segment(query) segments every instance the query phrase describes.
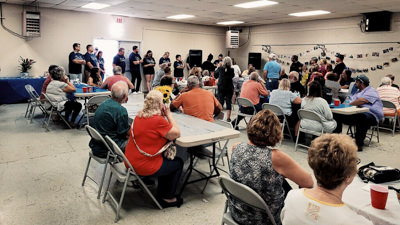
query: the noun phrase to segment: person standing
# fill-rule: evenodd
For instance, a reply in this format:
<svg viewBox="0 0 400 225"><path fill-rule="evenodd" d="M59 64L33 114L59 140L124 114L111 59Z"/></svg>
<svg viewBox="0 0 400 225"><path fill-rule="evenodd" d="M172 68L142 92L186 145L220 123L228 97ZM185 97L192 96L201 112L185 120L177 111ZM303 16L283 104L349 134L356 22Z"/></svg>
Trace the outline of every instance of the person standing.
<svg viewBox="0 0 400 225"><path fill-rule="evenodd" d="M271 91L278 88L279 84L279 79L282 69L279 63L276 62L276 55L273 53L272 52L269 56L269 60L271 60L265 64L264 69L264 79L266 82L266 86L269 91Z"/></svg>
<svg viewBox="0 0 400 225"><path fill-rule="evenodd" d="M79 81L82 81L82 65L85 65L86 63L82 54L80 52L79 54L80 48L80 44L78 43L74 43L73 46L73 50L69 55L69 72L70 80L74 80L79 79Z"/></svg>
<svg viewBox="0 0 400 225"><path fill-rule="evenodd" d="M213 77L214 75L215 67L213 63L212 64L213 55L210 53L207 58L207 60L202 63L201 67L203 71L208 70L210 75Z"/></svg>
<svg viewBox="0 0 400 225"><path fill-rule="evenodd" d="M231 117L231 106L234 89L233 82L234 73L234 69L232 67L232 62L231 58L228 56L223 59L223 61L222 66L217 69L215 73L218 78L218 95L219 95L218 99L222 107L223 106L225 101L226 103L227 114L226 118L227 122L231 122L230 115Z"/></svg>
<svg viewBox="0 0 400 225"><path fill-rule="evenodd" d="M337 53L336 56L336 65L334 69L333 68L333 73L336 73L336 81L340 79L339 78L342 73L346 68L346 66L343 61L344 59L344 55L342 55L339 53Z"/></svg>
<svg viewBox="0 0 400 225"><path fill-rule="evenodd" d="M165 52L163 56L163 58L162 56L159 60L159 65L164 64L162 63L167 63L168 66L171 66L171 61L169 57L170 53L169 52Z"/></svg>
<svg viewBox="0 0 400 225"><path fill-rule="evenodd" d="M85 55L84 56L86 62L85 69L85 76L83 80L83 82L85 82L86 83L88 78L89 78L91 71L94 68L99 68L99 64L97 58L94 53L94 49L93 45L89 44L86 47L87 51ZM104 72L104 71L100 69L100 72Z"/></svg>
<svg viewBox="0 0 400 225"><path fill-rule="evenodd" d="M213 62L215 63L213 63L216 68L218 66L221 61L222 63L223 58L223 54L219 54L218 59Z"/></svg>
<svg viewBox="0 0 400 225"><path fill-rule="evenodd" d="M152 51L150 50L148 50L143 60L143 71L145 76L148 93L149 92L151 91L151 83L154 77L155 70L154 69L155 64L155 60L152 55Z"/></svg>
<svg viewBox="0 0 400 225"><path fill-rule="evenodd" d="M133 46L132 49L133 50L129 57L130 73L131 71L132 77L132 83L135 87L134 93L141 93L140 91L141 77L140 66L142 62L143 64L143 60L140 55L138 46ZM137 83L135 85L135 81L136 79Z"/></svg>
<svg viewBox="0 0 400 225"><path fill-rule="evenodd" d="M292 63L290 67L290 71L289 72L295 71L299 73L300 75L302 74L303 64L298 61L298 57L297 55L293 55L291 58Z"/></svg>
<svg viewBox="0 0 400 225"><path fill-rule="evenodd" d="M120 66L122 70L122 74L126 73L125 72L126 65L125 60L125 52L124 48L119 48L118 54L115 57L114 55L113 61L113 65L112 63L113 68L116 66Z"/></svg>
<svg viewBox="0 0 400 225"><path fill-rule="evenodd" d="M183 77L184 73L185 64L182 59L181 55L177 54L176 57L176 61L174 63L174 77L181 77L179 78Z"/></svg>
<svg viewBox="0 0 400 225"><path fill-rule="evenodd" d="M97 54L97 57L99 64L100 69L104 72L100 72L100 77L101 75L102 80L104 80L105 69L104 64L103 52L101 51L100 50Z"/></svg>

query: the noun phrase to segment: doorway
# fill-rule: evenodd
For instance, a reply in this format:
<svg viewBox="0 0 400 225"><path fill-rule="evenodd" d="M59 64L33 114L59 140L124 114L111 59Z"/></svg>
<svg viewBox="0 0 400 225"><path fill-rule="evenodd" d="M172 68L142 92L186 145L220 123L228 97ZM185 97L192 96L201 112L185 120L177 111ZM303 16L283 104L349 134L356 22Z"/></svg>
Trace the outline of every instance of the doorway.
<svg viewBox="0 0 400 225"><path fill-rule="evenodd" d="M104 64L105 71L104 80L109 76L113 75L112 69L112 64L113 58L118 52L119 44L118 40L112 40L98 39L94 39L93 44L96 50L97 49L103 52Z"/></svg>

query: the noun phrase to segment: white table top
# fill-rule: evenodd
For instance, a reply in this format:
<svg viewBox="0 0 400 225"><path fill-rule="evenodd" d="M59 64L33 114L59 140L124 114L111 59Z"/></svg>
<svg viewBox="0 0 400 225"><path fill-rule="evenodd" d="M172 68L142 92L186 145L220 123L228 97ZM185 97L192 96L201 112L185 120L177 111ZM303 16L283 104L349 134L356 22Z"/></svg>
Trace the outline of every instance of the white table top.
<svg viewBox="0 0 400 225"><path fill-rule="evenodd" d="M111 95L111 91L106 91L102 92L96 92L80 93L74 93L74 96L77 98L89 98L95 96Z"/></svg>
<svg viewBox="0 0 400 225"><path fill-rule="evenodd" d="M234 138L238 138L240 136L240 132L233 129L230 129L220 125L210 122L191 116L180 113L172 113L173 116L179 127L181 131L181 137L176 140L176 144L183 147L190 147L217 142L222 140L226 140ZM140 101L140 97L133 97L133 99L122 105L128 110L128 115L132 120L136 116L138 111L143 108L143 100Z"/></svg>
<svg viewBox="0 0 400 225"><path fill-rule="evenodd" d="M202 89L208 90L213 89L217 89L217 85L213 85L215 86L203 86Z"/></svg>
<svg viewBox="0 0 400 225"><path fill-rule="evenodd" d="M351 106L353 107L339 108L331 108L332 113L335 113L345 115L351 115L360 113L369 112L369 108L364 108L366 107L361 108L355 107L357 106Z"/></svg>
<svg viewBox="0 0 400 225"><path fill-rule="evenodd" d="M389 189L389 194L386 206L384 210L377 209L372 207L371 202L370 193L369 189L368 184L363 183L360 178L356 176L353 181L346 189L343 194L343 201L351 208L359 214L367 218L372 221L376 225L400 225L400 204L397 198L395 191ZM400 181L393 186L397 187L400 186Z"/></svg>

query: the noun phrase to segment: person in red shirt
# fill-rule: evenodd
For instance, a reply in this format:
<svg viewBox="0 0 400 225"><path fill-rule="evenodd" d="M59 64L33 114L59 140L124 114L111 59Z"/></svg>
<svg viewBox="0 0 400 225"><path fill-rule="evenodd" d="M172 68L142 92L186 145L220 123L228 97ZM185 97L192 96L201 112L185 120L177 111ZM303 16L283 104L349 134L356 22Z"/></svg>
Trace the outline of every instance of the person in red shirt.
<svg viewBox="0 0 400 225"><path fill-rule="evenodd" d="M59 66L56 65L50 65L48 69L48 73L47 77L42 86L42 88L40 98L40 99L43 103L45 99L44 93L45 95L46 91L48 85L52 80L51 75L50 75L52 70L53 70Z"/></svg>
<svg viewBox="0 0 400 225"><path fill-rule="evenodd" d="M122 76L122 71L121 67L117 66L116 65L113 69L114 76L108 77L103 83L100 88L105 88L107 87L111 92L111 88L113 84L119 81L123 81L127 83L129 88L130 89L134 89L134 86L130 80L123 75Z"/></svg>
<svg viewBox="0 0 400 225"><path fill-rule="evenodd" d="M125 149L125 154L128 160L132 165L138 175L145 176L154 176L158 177L158 192L157 196L159 202L164 208L176 206L179 207L183 203L183 199L175 196L176 189L183 169L183 161L176 157L172 160L164 158L162 153L155 155L167 142L177 139L180 135L180 130L173 118L169 109L163 103L163 95L157 89L149 92L144 101L144 106L135 118L132 124L128 143ZM144 154L140 151L154 156L151 157ZM132 137L132 131L134 135ZM141 151L138 150L139 147Z"/></svg>

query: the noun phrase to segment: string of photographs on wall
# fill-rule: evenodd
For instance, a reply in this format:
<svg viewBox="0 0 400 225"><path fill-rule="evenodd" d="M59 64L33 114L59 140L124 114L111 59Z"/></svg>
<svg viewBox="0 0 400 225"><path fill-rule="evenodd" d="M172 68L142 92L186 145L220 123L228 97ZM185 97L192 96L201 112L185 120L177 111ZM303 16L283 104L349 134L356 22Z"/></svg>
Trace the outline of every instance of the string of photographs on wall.
<svg viewBox="0 0 400 225"><path fill-rule="evenodd" d="M390 59L386 59L382 62L377 64L376 66L374 65L369 68L356 68L350 67L349 69L354 73L367 73L370 71L382 70L386 67L388 67L393 63L398 63L400 56L400 45L398 42L398 45L374 51L367 53L348 54L340 53L335 51L331 51L331 50L325 47L325 45L316 45L312 48L305 51L290 55L286 55L275 53L278 58L277 62L283 65L291 66L291 59L292 55L297 55L300 57L308 55L312 55L320 60L325 59L329 62L327 63L335 64L335 58L338 53L344 56L348 59L357 60L361 60L365 58L378 58L383 57L390 56ZM315 53L316 51L321 51L316 57ZM308 66L310 62L305 62L305 65ZM271 49L270 45L268 50Z"/></svg>

